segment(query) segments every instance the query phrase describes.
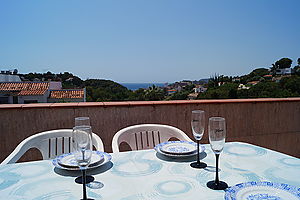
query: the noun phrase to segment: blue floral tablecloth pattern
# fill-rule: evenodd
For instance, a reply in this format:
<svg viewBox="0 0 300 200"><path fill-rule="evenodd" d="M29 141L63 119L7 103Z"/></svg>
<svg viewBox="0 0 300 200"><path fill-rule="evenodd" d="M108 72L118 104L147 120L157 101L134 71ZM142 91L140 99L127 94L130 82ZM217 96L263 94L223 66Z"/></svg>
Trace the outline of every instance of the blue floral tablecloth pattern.
<svg viewBox="0 0 300 200"><path fill-rule="evenodd" d="M149 150L115 153L112 154L112 167L107 170L95 169L88 172L92 174L97 181L101 181L105 186L100 189L92 189L88 188L88 196L95 199L120 200L172 200L176 199L193 200L197 199L216 200L224 199L225 191L215 191L211 190L206 187L206 182L214 179L215 175L215 157L207 143L205 146L205 153L201 154L202 160L208 164L207 169L197 169L191 168L189 164L193 160L186 159L180 160L167 158L158 154L153 150ZM231 186L241 183L252 181L267 181L284 183L300 187L300 159L253 145L245 143L236 142L226 143L223 151L220 156L220 179L226 182ZM38 161L4 165L0 165L0 199L41 200L48 199L63 199L67 200L80 199L82 196L82 186L74 182L75 177L81 172L65 172L55 168L50 161L45 161Z"/></svg>

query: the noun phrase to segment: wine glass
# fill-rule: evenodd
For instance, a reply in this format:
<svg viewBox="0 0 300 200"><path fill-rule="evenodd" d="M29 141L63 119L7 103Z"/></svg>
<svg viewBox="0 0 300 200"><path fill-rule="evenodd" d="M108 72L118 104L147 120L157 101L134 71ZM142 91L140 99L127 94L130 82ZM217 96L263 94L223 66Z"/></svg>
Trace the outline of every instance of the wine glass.
<svg viewBox="0 0 300 200"><path fill-rule="evenodd" d="M207 187L214 190L223 190L229 187L225 182L219 180L218 171L219 171L218 164L219 156L222 151L225 144L226 132L226 126L225 119L221 117L213 117L209 118L209 125L208 129L209 133L209 139L211 148L213 151L216 157L216 173L215 180L207 182Z"/></svg>
<svg viewBox="0 0 300 200"><path fill-rule="evenodd" d="M205 125L205 112L201 110L193 110L192 112L191 121L191 125L194 138L197 140L197 161L190 164L191 167L196 168L203 168L207 167L207 164L202 162L200 162L200 152L199 148L200 144L200 141L204 133Z"/></svg>
<svg viewBox="0 0 300 200"><path fill-rule="evenodd" d="M80 126L75 126L73 129L73 138L75 150L74 154L75 160L76 160L79 167L82 172L83 186L83 200L87 200L86 187L86 170L91 160L92 152L92 134L91 127L82 125Z"/></svg>

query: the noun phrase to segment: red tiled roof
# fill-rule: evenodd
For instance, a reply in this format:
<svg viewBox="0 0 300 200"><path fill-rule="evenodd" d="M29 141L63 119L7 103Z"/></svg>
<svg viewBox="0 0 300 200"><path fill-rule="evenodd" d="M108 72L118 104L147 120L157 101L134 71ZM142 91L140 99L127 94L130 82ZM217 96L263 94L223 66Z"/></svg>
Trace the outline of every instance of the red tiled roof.
<svg viewBox="0 0 300 200"><path fill-rule="evenodd" d="M84 98L84 91L83 89L79 89L77 90L55 90L51 91L50 96L50 98L59 99L69 99L80 98Z"/></svg>
<svg viewBox="0 0 300 200"><path fill-rule="evenodd" d="M250 84L255 85L259 83L259 81L252 81L247 83L248 84Z"/></svg>
<svg viewBox="0 0 300 200"><path fill-rule="evenodd" d="M43 95L45 92L45 90L23 90L19 92L18 95L19 96L30 96Z"/></svg>
<svg viewBox="0 0 300 200"><path fill-rule="evenodd" d="M5 92L16 92L18 96L38 95L42 95L47 91L49 87L49 83L47 82L2 82L4 83L0 83L0 91Z"/></svg>

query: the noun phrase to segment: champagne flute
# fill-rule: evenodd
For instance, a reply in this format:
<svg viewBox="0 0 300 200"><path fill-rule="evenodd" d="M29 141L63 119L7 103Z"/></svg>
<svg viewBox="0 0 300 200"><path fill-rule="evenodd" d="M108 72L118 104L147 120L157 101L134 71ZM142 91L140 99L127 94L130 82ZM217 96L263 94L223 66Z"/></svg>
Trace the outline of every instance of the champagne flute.
<svg viewBox="0 0 300 200"><path fill-rule="evenodd" d="M74 156L81 171L82 171L83 187L83 199L81 200L88 200L86 192L86 170L91 160L92 152L92 134L91 127L89 126L85 126L81 125L83 126L77 126L73 128L73 138L75 149Z"/></svg>
<svg viewBox="0 0 300 200"><path fill-rule="evenodd" d="M209 139L211 148L213 151L216 157L216 174L215 179L214 181L210 181L207 183L207 187L214 190L223 190L229 187L225 182L219 180L218 170L219 171L218 165L219 157L219 156L222 151L225 144L226 132L226 126L225 119L221 117L212 117L210 118L209 119L209 125L208 130L209 128Z"/></svg>
<svg viewBox="0 0 300 200"><path fill-rule="evenodd" d="M89 117L76 117L75 120L75 126L82 126L82 125L86 126L90 126L90 121Z"/></svg>
<svg viewBox="0 0 300 200"><path fill-rule="evenodd" d="M90 126L90 118L88 117L76 117L75 120L75 127L88 126ZM86 182L89 183L94 181L94 177L92 176L88 176L90 175L86 176ZM76 178L75 181L76 183L83 184L83 180L82 176L80 176Z"/></svg>
<svg viewBox="0 0 300 200"><path fill-rule="evenodd" d="M201 110L192 110L191 125L194 138L197 140L197 161L190 164L191 167L196 168L203 168L207 167L207 164L203 162L200 162L200 151L199 147L200 145L200 141L204 133L205 125L205 112Z"/></svg>
<svg viewBox="0 0 300 200"><path fill-rule="evenodd" d="M105 185L101 182L97 181L96 182L94 177L90 175L86 175L86 179L87 187L94 189L99 189L103 187ZM90 126L90 118L88 117L76 117L75 120L75 127L80 126ZM81 175L79 178L78 176L75 180L76 183L83 184L83 179ZM92 146L93 148L93 145Z"/></svg>

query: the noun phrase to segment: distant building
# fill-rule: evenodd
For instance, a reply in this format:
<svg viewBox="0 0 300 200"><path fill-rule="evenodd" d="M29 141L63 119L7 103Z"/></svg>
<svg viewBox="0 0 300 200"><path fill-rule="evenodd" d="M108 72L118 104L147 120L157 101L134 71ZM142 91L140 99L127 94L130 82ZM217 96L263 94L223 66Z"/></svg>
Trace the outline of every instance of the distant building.
<svg viewBox="0 0 300 200"><path fill-rule="evenodd" d="M54 103L55 102L85 102L86 100L85 94L85 89L70 89L66 90L54 90L50 91L50 95L48 99L48 102Z"/></svg>
<svg viewBox="0 0 300 200"><path fill-rule="evenodd" d="M188 96L188 100L195 100L197 98L198 94L199 93L190 93Z"/></svg>
<svg viewBox="0 0 300 200"><path fill-rule="evenodd" d="M18 75L4 74L0 74L0 82L21 82L21 80L19 76Z"/></svg>
<svg viewBox="0 0 300 200"><path fill-rule="evenodd" d="M167 91L168 95L170 95L176 93L178 91L175 89L170 89L168 90Z"/></svg>
<svg viewBox="0 0 300 200"><path fill-rule="evenodd" d="M192 83L192 81L188 80L184 80L179 83L181 86L185 86L193 84Z"/></svg>
<svg viewBox="0 0 300 200"><path fill-rule="evenodd" d="M62 86L61 82L0 82L0 104L17 104L36 103L59 102L72 102L85 101L85 90L81 89L82 96L78 95L80 92L75 92L73 96L72 95L62 96L57 96L57 98L50 98L51 92L55 90L58 91L68 91L65 93L73 93L68 90L62 90ZM65 98L69 96L71 98Z"/></svg>
<svg viewBox="0 0 300 200"><path fill-rule="evenodd" d="M226 82L218 82L218 86L224 85Z"/></svg>
<svg viewBox="0 0 300 200"><path fill-rule="evenodd" d="M1 83L0 84L0 103L7 103L12 104L12 103L16 104L21 103L19 104L28 103L43 103L47 102L48 90L50 82L3 82Z"/></svg>
<svg viewBox="0 0 300 200"><path fill-rule="evenodd" d="M201 93L206 91L208 89L200 85L197 85L194 89L193 87L194 93Z"/></svg>
<svg viewBox="0 0 300 200"><path fill-rule="evenodd" d="M240 78L238 77L236 77L231 80L234 82L240 82Z"/></svg>
<svg viewBox="0 0 300 200"><path fill-rule="evenodd" d="M276 69L276 75L291 75L293 73L293 69L291 68L284 68L282 69Z"/></svg>
<svg viewBox="0 0 300 200"><path fill-rule="evenodd" d="M239 90L246 89L250 89L250 87L246 86L243 84L239 84L238 89Z"/></svg>
<svg viewBox="0 0 300 200"><path fill-rule="evenodd" d="M259 83L259 81L250 81L252 82L248 82L247 85L252 85L253 86Z"/></svg>
<svg viewBox="0 0 300 200"><path fill-rule="evenodd" d="M264 75L263 78L270 80L272 80L272 77L274 76L270 75Z"/></svg>
<svg viewBox="0 0 300 200"><path fill-rule="evenodd" d="M176 87L175 88L178 92L182 91L183 87L179 85Z"/></svg>
<svg viewBox="0 0 300 200"><path fill-rule="evenodd" d="M65 80L66 82L73 81L73 77L71 77Z"/></svg>

